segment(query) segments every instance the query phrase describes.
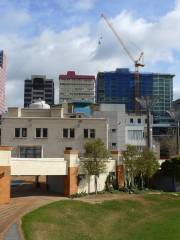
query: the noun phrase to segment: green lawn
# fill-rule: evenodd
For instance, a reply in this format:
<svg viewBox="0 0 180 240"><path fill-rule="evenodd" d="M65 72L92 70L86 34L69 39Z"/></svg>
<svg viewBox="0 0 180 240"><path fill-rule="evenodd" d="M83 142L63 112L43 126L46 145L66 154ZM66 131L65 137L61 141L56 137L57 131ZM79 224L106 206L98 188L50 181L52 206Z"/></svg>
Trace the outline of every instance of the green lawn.
<svg viewBox="0 0 180 240"><path fill-rule="evenodd" d="M175 196L171 194L151 195L145 194L147 195L140 196L140 200L114 200L96 204L90 204L79 201L72 200L66 201L59 201L40 208L24 216L22 220L22 225L25 237L26 240L57 240L121 240L171 240L180 239L180 196Z"/></svg>

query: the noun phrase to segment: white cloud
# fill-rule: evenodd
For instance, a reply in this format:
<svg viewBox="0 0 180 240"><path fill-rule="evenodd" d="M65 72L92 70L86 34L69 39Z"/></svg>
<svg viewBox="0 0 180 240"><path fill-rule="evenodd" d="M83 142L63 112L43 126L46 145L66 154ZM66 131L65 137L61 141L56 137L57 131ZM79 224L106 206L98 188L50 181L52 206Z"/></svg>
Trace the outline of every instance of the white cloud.
<svg viewBox="0 0 180 240"><path fill-rule="evenodd" d="M50 29L47 29L33 39L25 39L14 34L13 35L7 34L0 37L0 46L7 51L8 59L8 71L7 94L8 105L16 105L23 104L23 89L24 79L29 77L33 74L46 74L48 78L54 78L56 83L56 92L58 92L58 75L69 70L74 70L82 74L96 74L100 70L113 70L118 67L133 67L133 65L113 35L104 22L100 21L95 28L91 29L90 24L82 25L78 27L65 30L60 32L56 32ZM137 52L131 42L135 42L141 48L145 51L146 66L145 71L152 69L155 64L159 64L159 60L173 65L175 58L173 54L173 50L180 51L180 33L179 29L180 23L180 5L178 0L176 8L155 22L148 22L144 19L136 18L130 13L125 11L110 20L120 34L127 45L135 56L137 56ZM180 91L177 87L177 82L175 88L175 96L180 98ZM98 47L98 36L103 35L102 44ZM56 102L58 98L56 95Z"/></svg>

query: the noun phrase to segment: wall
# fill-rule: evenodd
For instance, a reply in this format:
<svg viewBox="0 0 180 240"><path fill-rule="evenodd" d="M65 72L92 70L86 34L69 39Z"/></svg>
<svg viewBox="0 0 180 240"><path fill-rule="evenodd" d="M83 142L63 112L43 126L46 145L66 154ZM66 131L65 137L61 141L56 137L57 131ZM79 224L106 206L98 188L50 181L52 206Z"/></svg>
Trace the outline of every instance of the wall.
<svg viewBox="0 0 180 240"><path fill-rule="evenodd" d="M67 173L67 162L62 158L63 159L43 158L38 159L38 158L33 159L25 158L12 158L11 161L11 175L33 175L31 176L40 175L66 175Z"/></svg>
<svg viewBox="0 0 180 240"><path fill-rule="evenodd" d="M105 188L105 182L110 171L111 172L115 172L116 170L116 161L114 160L109 160L107 163L107 168L105 173L101 174L100 175L98 179L97 186L97 190L100 191L104 190ZM83 192L95 192L94 177L94 176L89 177L87 176L79 182L78 189L78 193ZM82 167L79 171L79 174L83 174L84 173L82 169Z"/></svg>
<svg viewBox="0 0 180 240"><path fill-rule="evenodd" d="M81 118L77 119L67 118L10 118L4 118L2 122L2 134L1 141L2 145L7 145L16 147L21 146L42 146L43 150L43 157L48 158L48 157L52 158L56 158L63 157L65 148L70 147L74 149L78 149L81 153L83 151L83 147L86 141L90 139L84 139L84 128L92 129L92 128L96 129L96 138L101 138L107 147L107 123L105 119L85 119ZM16 127L23 128L23 127L28 129L28 138L14 138L14 130ZM35 128L48 128L48 138L35 138ZM63 128L75 128L75 138L66 138L68 139L63 138Z"/></svg>
<svg viewBox="0 0 180 240"><path fill-rule="evenodd" d="M97 108L99 109L94 110L93 115L95 117L102 117L107 119L108 125L108 146L109 150L125 150L127 144L130 144L138 146L145 146L146 142L145 138L140 141L138 140L129 140L128 137L128 130L141 130L143 134L144 133L144 129L146 125L145 121L146 117L146 115L142 115L128 114L125 113L125 105L123 104L100 104ZM133 118L133 124L130 124L130 119ZM138 119L141 119L141 123L138 123ZM118 145L114 146L113 147L113 143L115 143ZM111 130L113 129L117 130L114 132Z"/></svg>
<svg viewBox="0 0 180 240"><path fill-rule="evenodd" d="M98 107L98 111L94 110L93 113L93 117L102 117L107 119L108 125L108 149L111 150L115 150L113 149L119 150L123 150L125 147L125 124L126 120L125 105L121 104L100 104ZM117 130L114 132L113 133L112 129L113 129ZM116 143L116 146L113 146L113 143Z"/></svg>

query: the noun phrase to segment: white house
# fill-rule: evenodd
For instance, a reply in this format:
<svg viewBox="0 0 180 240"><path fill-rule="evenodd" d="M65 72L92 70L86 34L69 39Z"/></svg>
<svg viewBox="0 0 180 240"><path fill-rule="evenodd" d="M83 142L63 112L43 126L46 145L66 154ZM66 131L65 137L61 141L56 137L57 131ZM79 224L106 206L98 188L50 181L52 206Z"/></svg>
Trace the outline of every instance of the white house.
<svg viewBox="0 0 180 240"><path fill-rule="evenodd" d="M50 108L45 102L39 100L38 102L31 104L29 108L8 108L8 111L2 116L1 129L1 145L14 147L13 156L25 158L39 158L43 157L45 158L52 157L50 158L62 157L65 149L78 149L81 154L83 151L83 147L86 141L91 139L100 138L105 144L107 147L108 141L107 121L103 118L88 118L84 117L80 114L72 116L64 114L64 108L59 106Z"/></svg>

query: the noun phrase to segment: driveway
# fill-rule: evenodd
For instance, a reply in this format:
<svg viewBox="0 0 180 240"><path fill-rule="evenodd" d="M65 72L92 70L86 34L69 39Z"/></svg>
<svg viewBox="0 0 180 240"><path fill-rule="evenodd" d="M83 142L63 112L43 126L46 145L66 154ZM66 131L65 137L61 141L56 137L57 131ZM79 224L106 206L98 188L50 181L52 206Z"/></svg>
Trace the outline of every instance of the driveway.
<svg viewBox="0 0 180 240"><path fill-rule="evenodd" d="M17 227L18 225L19 227L21 217L28 212L41 206L55 201L67 199L68 198L51 195L45 195L40 194L42 195L26 196L21 196L12 198L10 204L8 204L0 205L0 239L4 240L4 236L12 224L17 223ZM18 233L22 236L22 232ZM18 226L19 231L21 230Z"/></svg>

